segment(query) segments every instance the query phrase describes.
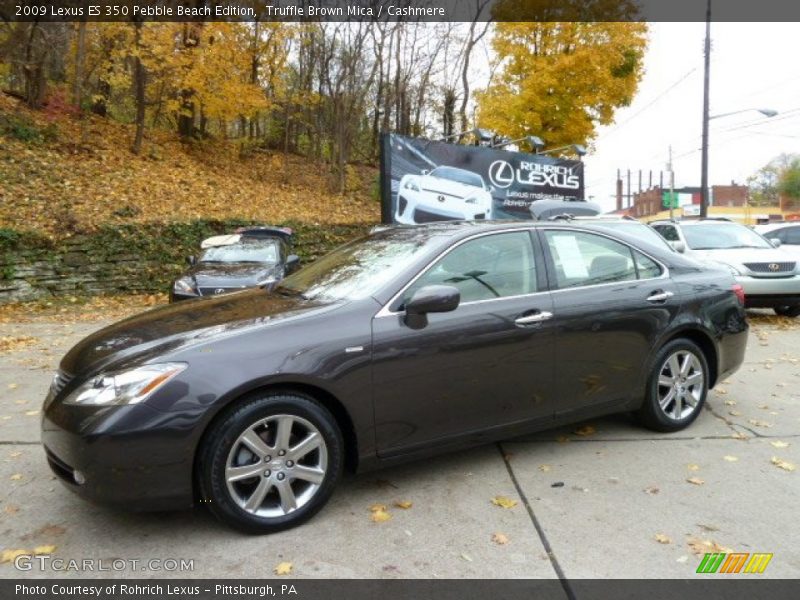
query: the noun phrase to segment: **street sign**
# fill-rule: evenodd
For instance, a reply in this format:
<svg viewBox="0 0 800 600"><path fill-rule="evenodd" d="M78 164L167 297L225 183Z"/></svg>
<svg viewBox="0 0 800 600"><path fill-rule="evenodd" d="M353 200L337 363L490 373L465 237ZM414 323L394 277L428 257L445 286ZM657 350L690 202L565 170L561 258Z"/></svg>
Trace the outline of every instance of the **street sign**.
<svg viewBox="0 0 800 600"><path fill-rule="evenodd" d="M663 208L679 208L679 194L675 192L671 192L665 189L662 193L662 204Z"/></svg>

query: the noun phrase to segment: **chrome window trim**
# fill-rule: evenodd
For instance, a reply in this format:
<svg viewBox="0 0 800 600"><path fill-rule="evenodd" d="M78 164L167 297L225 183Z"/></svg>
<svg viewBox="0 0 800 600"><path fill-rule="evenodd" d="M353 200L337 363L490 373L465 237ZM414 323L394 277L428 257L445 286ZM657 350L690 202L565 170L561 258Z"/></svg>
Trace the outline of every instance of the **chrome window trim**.
<svg viewBox="0 0 800 600"><path fill-rule="evenodd" d="M436 263L462 244L475 239L489 235L522 231L529 234L537 232L537 228L520 226L509 228L482 232L463 239L452 245L432 259L406 284L383 305L373 318L378 318L402 315L403 311L392 311L388 308ZM574 231L602 236L610 240L624 245L632 250L637 251L652 260L661 267L662 272L658 277L652 278L629 280L627 281L655 281L669 278L669 271L667 266L647 252L615 238L603 232L575 227L548 227L541 230L546 231ZM626 281L577 286L560 289L549 289L526 294L465 302L458 305L465 306L474 304L530 297L546 294L607 286L624 284Z"/></svg>

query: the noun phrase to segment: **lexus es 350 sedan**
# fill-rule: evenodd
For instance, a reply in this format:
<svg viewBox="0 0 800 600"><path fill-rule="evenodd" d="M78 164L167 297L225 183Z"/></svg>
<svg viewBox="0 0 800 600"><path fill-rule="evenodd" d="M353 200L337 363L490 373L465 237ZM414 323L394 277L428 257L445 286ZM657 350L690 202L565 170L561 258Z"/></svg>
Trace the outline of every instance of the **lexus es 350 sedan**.
<svg viewBox="0 0 800 600"><path fill-rule="evenodd" d="M451 223L386 228L343 246L267 289L256 289L158 308L112 325L84 339L64 357L44 405L42 436L48 462L68 488L87 498L131 509L185 508L200 500L227 524L251 532L274 532L306 521L325 504L345 470L358 471L552 427L559 424L622 411L634 411L645 426L662 432L683 429L698 417L709 389L736 370L743 361L747 331L741 289L726 270L708 270L664 246L592 223Z"/></svg>

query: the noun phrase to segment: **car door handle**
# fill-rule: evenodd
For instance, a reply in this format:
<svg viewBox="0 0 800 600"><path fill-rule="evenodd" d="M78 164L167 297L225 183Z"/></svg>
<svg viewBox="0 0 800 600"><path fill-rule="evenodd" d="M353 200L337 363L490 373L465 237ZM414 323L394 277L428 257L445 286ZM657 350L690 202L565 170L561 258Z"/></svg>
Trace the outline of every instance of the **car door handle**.
<svg viewBox="0 0 800 600"><path fill-rule="evenodd" d="M658 303L663 302L674 296L674 293L669 291L664 291L658 290L647 297L647 301L653 303Z"/></svg>
<svg viewBox="0 0 800 600"><path fill-rule="evenodd" d="M545 311L540 311L533 314L528 315L519 317L514 320L515 324L519 326L523 326L537 323L545 321L550 319L553 317L553 313Z"/></svg>

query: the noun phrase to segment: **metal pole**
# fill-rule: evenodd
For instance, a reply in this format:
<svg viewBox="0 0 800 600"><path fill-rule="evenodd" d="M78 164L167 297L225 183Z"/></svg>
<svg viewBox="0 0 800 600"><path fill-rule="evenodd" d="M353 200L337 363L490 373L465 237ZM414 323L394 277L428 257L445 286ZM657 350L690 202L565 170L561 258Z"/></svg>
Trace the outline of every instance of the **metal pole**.
<svg viewBox="0 0 800 600"><path fill-rule="evenodd" d="M631 177L630 168L627 171L627 190L626 203L628 209L632 206L631 183Z"/></svg>
<svg viewBox="0 0 800 600"><path fill-rule="evenodd" d="M674 174L672 160L672 148L670 144L669 149L669 160L668 164L669 178L669 198L670 220L672 221L674 218Z"/></svg>
<svg viewBox="0 0 800 600"><path fill-rule="evenodd" d="M701 179L701 193L700 218L706 218L708 211L708 161L709 139L709 81L711 41L710 35L711 13L711 0L707 0L706 19L706 32L704 48L704 90L703 105L702 138Z"/></svg>

